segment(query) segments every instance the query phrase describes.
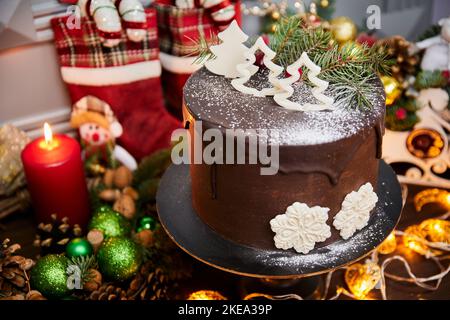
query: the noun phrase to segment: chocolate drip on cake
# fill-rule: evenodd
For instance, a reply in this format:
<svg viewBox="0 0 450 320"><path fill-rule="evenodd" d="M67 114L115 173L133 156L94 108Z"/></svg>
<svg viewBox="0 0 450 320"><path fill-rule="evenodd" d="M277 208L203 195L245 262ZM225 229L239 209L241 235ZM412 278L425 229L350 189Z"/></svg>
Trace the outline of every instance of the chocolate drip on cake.
<svg viewBox="0 0 450 320"><path fill-rule="evenodd" d="M210 166L210 174L211 196L212 199L215 200L217 196L217 188L216 181L217 167L217 163L216 165L215 163Z"/></svg>
<svg viewBox="0 0 450 320"><path fill-rule="evenodd" d="M385 130L384 122L385 123L384 117L376 124L375 129L377 136L377 158L380 159L382 158L382 140Z"/></svg>

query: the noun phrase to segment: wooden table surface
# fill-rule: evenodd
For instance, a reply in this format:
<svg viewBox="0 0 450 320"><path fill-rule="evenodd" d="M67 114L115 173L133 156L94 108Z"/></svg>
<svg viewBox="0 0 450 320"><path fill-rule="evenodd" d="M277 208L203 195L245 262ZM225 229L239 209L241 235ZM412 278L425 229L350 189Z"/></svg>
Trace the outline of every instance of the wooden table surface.
<svg viewBox="0 0 450 320"><path fill-rule="evenodd" d="M240 285L242 278L207 266L193 260L194 265L192 278L179 284L179 296L185 297L190 293L197 290L215 290L221 292L225 297L238 299L240 295ZM0 221L0 240L10 238L12 242L19 243L22 247L21 254L28 257L35 257L39 251L32 245L36 230L31 213L20 213ZM450 299L450 274L443 279L439 288L434 291L429 291L408 283L401 283L387 280L387 295L389 299ZM415 211L413 203L413 196L425 188L417 186L408 186L408 197L398 226L398 230L403 230L410 225L419 223L426 219L435 217L445 213L445 209L436 204L429 204L419 213ZM421 278L440 272L435 263L399 245L398 250L392 254L401 254L410 264L414 273ZM342 270L337 270L333 276L329 296L334 295L337 286L345 287ZM388 273L404 276L408 276L402 264L394 261L387 269ZM380 299L379 290L375 290L370 293L369 298ZM381 256L383 259L392 255ZM444 262L447 266L450 260ZM322 285L325 276L322 276ZM348 299L346 296L341 299Z"/></svg>

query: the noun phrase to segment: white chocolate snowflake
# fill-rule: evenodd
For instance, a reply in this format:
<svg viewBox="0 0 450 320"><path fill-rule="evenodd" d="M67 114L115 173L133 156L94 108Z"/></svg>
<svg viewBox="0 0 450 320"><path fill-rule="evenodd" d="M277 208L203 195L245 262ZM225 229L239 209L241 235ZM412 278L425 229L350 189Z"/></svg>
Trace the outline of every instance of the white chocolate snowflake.
<svg viewBox="0 0 450 320"><path fill-rule="evenodd" d="M274 239L276 248L287 250L293 248L299 253L306 254L313 249L317 242L322 242L331 236L330 226L327 225L328 215L329 208L325 208L317 206L311 208L303 203L296 202L288 207L285 214L278 215L270 221L272 231L276 233Z"/></svg>
<svg viewBox="0 0 450 320"><path fill-rule="evenodd" d="M343 239L348 239L358 230L360 230L366 226L369 220L370 212L375 208L378 198L372 187L371 183L367 183L360 187L358 191L354 191L348 194L343 201L341 209L334 218L333 224L336 229L340 230L340 234Z"/></svg>

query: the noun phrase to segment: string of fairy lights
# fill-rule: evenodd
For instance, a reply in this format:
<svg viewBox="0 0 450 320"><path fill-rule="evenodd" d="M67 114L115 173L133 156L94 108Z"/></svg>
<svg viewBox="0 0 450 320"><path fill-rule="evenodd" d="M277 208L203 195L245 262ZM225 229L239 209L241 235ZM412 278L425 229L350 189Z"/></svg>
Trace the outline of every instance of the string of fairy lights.
<svg viewBox="0 0 450 320"><path fill-rule="evenodd" d="M288 0L281 0L277 2L270 0L259 0L258 3L248 7L246 3L242 3L242 11L244 15L250 15L262 17L275 12L276 18L281 16L278 14L285 15L289 6ZM303 0L297 0L292 4L296 14L304 14L306 11L306 6ZM308 5L309 12L313 14L317 14L318 4L314 0ZM319 0L319 6L322 8L326 8L330 5L329 0Z"/></svg>
<svg viewBox="0 0 450 320"><path fill-rule="evenodd" d="M336 300L341 296L346 296L357 300L374 299L370 294L375 290L379 290L383 300L388 300L386 278L392 281L410 284L432 291L437 290L440 286L442 281L450 272L450 221L450 192L439 189L425 189L417 194L414 198L415 211L420 212L425 205L434 203L446 208L448 212L436 218L425 219L418 224L411 225L404 230L394 230L372 254L367 260L334 270L327 274L323 291L320 299ZM405 257L412 252L417 253L435 264L440 269L438 273L425 277L418 277L412 270L412 266ZM303 300L303 297L296 294L290 294L274 296L260 293L252 293L242 298L246 300L261 298L275 300L286 300L290 299ZM223 300L227 298L215 291L201 290L191 294L188 299L193 300ZM333 276L339 270L345 270L344 278L346 287L337 286L333 295L329 298ZM401 276L388 272L389 266L394 262L401 263L408 276ZM403 185L402 190L404 202L407 196L407 187ZM380 256L387 256L384 260ZM397 253L391 256L386 255Z"/></svg>
<svg viewBox="0 0 450 320"><path fill-rule="evenodd" d="M291 7L287 0L274 1L272 0L257 0L259 1L250 6L245 3L242 4L242 14L249 16L257 16L266 20L267 26L262 30L268 33L272 33L276 31L278 21L284 16L294 14L302 16L310 16L318 20L318 8L326 8L330 6L329 0L322 0L317 3L317 0L313 1L306 7L304 0L296 0Z"/></svg>

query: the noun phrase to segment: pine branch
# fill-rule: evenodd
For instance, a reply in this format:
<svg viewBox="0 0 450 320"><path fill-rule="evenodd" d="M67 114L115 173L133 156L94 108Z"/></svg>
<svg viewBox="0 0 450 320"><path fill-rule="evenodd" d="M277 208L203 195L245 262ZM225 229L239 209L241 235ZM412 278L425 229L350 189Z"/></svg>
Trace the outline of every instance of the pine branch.
<svg viewBox="0 0 450 320"><path fill-rule="evenodd" d="M80 271L81 279L83 284L90 281L91 280L93 276L91 272L91 269L93 269L97 268L97 263L96 259L94 255L89 255L91 256L82 256L74 257L70 258L70 262L74 265L78 267Z"/></svg>
<svg viewBox="0 0 450 320"><path fill-rule="evenodd" d="M211 50L211 46L220 44L220 40L215 33L211 32L210 35L209 40L202 34L200 34L198 39L193 39L187 36L184 37L188 38L192 43L192 47L191 45L189 49L190 52L186 55L187 57L192 56L196 56L196 59L194 60L194 64L202 64L207 61L215 59L216 57Z"/></svg>
<svg viewBox="0 0 450 320"><path fill-rule="evenodd" d="M275 62L285 67L295 62L303 52L307 52L310 59L322 68L319 78L329 82L338 103L342 103L363 108L371 108L371 103L368 97L373 89L372 81L377 74L388 74L391 62L387 60L387 55L383 47L377 46L370 48L364 45L350 44L340 47L332 42L332 36L330 32L320 28L312 29L306 28L298 16L292 16L281 21L277 28L277 32L273 35L270 43L272 48L277 54ZM306 69L301 79L308 83Z"/></svg>
<svg viewBox="0 0 450 320"><path fill-rule="evenodd" d="M274 62L286 67L296 61L300 57L303 52L307 52L310 57L319 52L327 49L331 40L331 33L326 32L322 29L307 29L304 25L302 19L297 16L292 16L283 19L277 26L277 31L272 36L270 40L270 47L278 54Z"/></svg>

